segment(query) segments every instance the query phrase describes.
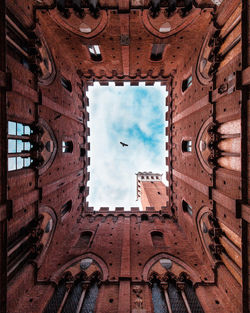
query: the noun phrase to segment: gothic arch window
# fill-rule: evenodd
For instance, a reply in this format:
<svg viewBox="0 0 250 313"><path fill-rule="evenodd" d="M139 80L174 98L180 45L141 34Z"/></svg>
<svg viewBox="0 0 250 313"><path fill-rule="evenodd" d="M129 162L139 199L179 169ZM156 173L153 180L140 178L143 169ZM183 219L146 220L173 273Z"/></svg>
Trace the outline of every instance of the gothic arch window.
<svg viewBox="0 0 250 313"><path fill-rule="evenodd" d="M65 153L72 153L73 151L73 142L71 141L62 141L62 152Z"/></svg>
<svg viewBox="0 0 250 313"><path fill-rule="evenodd" d="M60 81L62 86L68 91L71 93L72 91L72 86L71 81L67 79L63 76L62 75Z"/></svg>
<svg viewBox="0 0 250 313"><path fill-rule="evenodd" d="M153 231L152 233L151 231L151 236L152 242L154 247L163 247L165 246L164 241L164 237L162 232L158 231Z"/></svg>
<svg viewBox="0 0 250 313"><path fill-rule="evenodd" d="M242 243L239 235L231 230L224 222L218 220L214 215L213 210L207 207L200 208L197 218L197 224L200 237L203 245L207 253L210 260L213 264L217 262L223 262L228 269L238 282L242 285L242 261L241 257L242 253L241 248Z"/></svg>
<svg viewBox="0 0 250 313"><path fill-rule="evenodd" d="M27 167L31 166L31 153L30 153L32 146L31 141L31 137L32 131L29 125L24 124L12 121L8 121L8 171L12 171L21 169Z"/></svg>
<svg viewBox="0 0 250 313"><path fill-rule="evenodd" d="M70 266L64 273L62 278L55 289L54 293L44 310L43 313L66 313L70 312L79 313L87 313L94 312L95 310L97 300L99 291L99 287L101 282L102 276L101 271L98 264L94 260L90 258L86 258ZM77 274L73 276L72 272Z"/></svg>
<svg viewBox="0 0 250 313"><path fill-rule="evenodd" d="M8 240L7 255L7 261L8 265L7 270L7 276L8 282L18 273L22 270L29 261L35 259L41 252L43 248L43 244L41 242L41 238L43 234L43 230L41 227L42 217L40 216L39 218L35 218L30 222L19 230L13 237Z"/></svg>
<svg viewBox="0 0 250 313"><path fill-rule="evenodd" d="M66 214L70 212L72 208L72 200L67 201L62 207L61 210L61 218L63 218Z"/></svg>
<svg viewBox="0 0 250 313"><path fill-rule="evenodd" d="M47 85L51 84L54 80L56 76L56 70L54 61L52 55L48 46L42 34L37 27L36 31L38 34L39 38L38 42L39 60L39 80L38 80L40 85Z"/></svg>
<svg viewBox="0 0 250 313"><path fill-rule="evenodd" d="M102 56L100 50L99 45L89 45L88 48L90 55L91 59L94 61L102 61Z"/></svg>
<svg viewBox="0 0 250 313"><path fill-rule="evenodd" d="M38 266L40 266L41 265L49 247L54 233L57 221L56 215L55 214L53 210L49 207L45 206L41 206L39 209L40 227L42 234L40 241L41 245L42 245L43 249L39 258L37 261Z"/></svg>
<svg viewBox="0 0 250 313"><path fill-rule="evenodd" d="M165 48L165 44L153 44L150 58L152 62L153 61L161 61L162 59L163 53Z"/></svg>
<svg viewBox="0 0 250 313"><path fill-rule="evenodd" d="M151 288L152 294L152 299L155 313L170 313L168 312L177 313L204 313L194 289L192 283L187 277L185 273L181 273L179 277L175 277L172 273L169 273L163 277L161 277L156 273L152 273L150 281Z"/></svg>
<svg viewBox="0 0 250 313"><path fill-rule="evenodd" d="M182 92L185 92L190 86L191 88L192 82L192 75L190 75L187 79L183 80L182 85Z"/></svg>
<svg viewBox="0 0 250 313"><path fill-rule="evenodd" d="M184 200L182 200L182 207L183 211L188 213L191 217L193 213L192 206Z"/></svg>
<svg viewBox="0 0 250 313"><path fill-rule="evenodd" d="M182 152L192 152L192 141L190 140L183 140L182 143Z"/></svg>

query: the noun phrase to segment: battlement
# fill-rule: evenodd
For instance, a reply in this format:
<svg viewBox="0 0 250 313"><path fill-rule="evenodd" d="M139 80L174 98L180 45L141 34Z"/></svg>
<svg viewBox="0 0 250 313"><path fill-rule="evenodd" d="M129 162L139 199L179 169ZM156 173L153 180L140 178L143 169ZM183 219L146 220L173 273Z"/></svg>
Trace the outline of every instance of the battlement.
<svg viewBox="0 0 250 313"><path fill-rule="evenodd" d="M148 213L155 213L153 212L161 213L165 213L168 211L168 207L166 206L162 206L160 211L159 210L155 210L155 207L146 207L146 211L141 211L139 207L129 207L131 208L126 210L124 207L116 207L115 210L110 209L112 208L106 207L100 207L100 209L99 210L95 210L94 207L88 207L82 212L85 213L91 213L95 214L104 213L110 213L115 214L124 213L128 214L133 213L143 214Z"/></svg>

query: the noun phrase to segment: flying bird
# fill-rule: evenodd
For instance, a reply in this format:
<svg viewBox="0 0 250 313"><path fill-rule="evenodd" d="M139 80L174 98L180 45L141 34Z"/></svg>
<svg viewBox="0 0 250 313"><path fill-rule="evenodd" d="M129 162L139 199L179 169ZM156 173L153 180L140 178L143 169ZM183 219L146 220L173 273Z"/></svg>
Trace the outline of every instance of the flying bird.
<svg viewBox="0 0 250 313"><path fill-rule="evenodd" d="M124 146L128 146L129 145L122 142L119 143L124 147Z"/></svg>

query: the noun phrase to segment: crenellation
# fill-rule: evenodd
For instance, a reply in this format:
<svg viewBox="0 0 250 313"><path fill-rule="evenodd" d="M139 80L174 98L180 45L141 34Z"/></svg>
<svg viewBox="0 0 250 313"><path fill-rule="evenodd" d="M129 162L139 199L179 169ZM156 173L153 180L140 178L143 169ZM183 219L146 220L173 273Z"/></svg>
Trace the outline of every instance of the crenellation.
<svg viewBox="0 0 250 313"><path fill-rule="evenodd" d="M116 207L115 210L117 212L124 212L124 207Z"/></svg>

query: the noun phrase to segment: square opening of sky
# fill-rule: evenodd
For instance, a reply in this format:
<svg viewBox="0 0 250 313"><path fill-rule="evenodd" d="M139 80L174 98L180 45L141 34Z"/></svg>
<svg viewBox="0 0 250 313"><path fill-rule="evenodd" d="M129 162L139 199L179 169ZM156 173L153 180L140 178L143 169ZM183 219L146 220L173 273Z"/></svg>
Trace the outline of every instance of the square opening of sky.
<svg viewBox="0 0 250 313"><path fill-rule="evenodd" d="M131 86L127 83L120 87L116 86L112 83L107 86L100 86L99 83L94 83L94 86L90 86L87 95L89 99L89 104L88 111L90 115L88 125L90 128L90 136L88 140L90 143L90 151L87 153L90 158L90 165L87 170L90 172L89 191L89 195L87 199L89 206L97 210L101 207L108 207L113 210L117 207L124 207L125 210L130 210L130 207L141 207L140 201L136 201L136 173L140 171L149 171L163 174L163 181L166 185L165 174L167 169L165 163L165 158L167 154L165 147L165 143L168 139L165 135L165 128L168 124L165 121L165 115L167 108L165 104L167 95L166 86L161 86L159 82L152 86L145 86L144 82L137 86ZM123 147L120 142L126 143L128 146Z"/></svg>

